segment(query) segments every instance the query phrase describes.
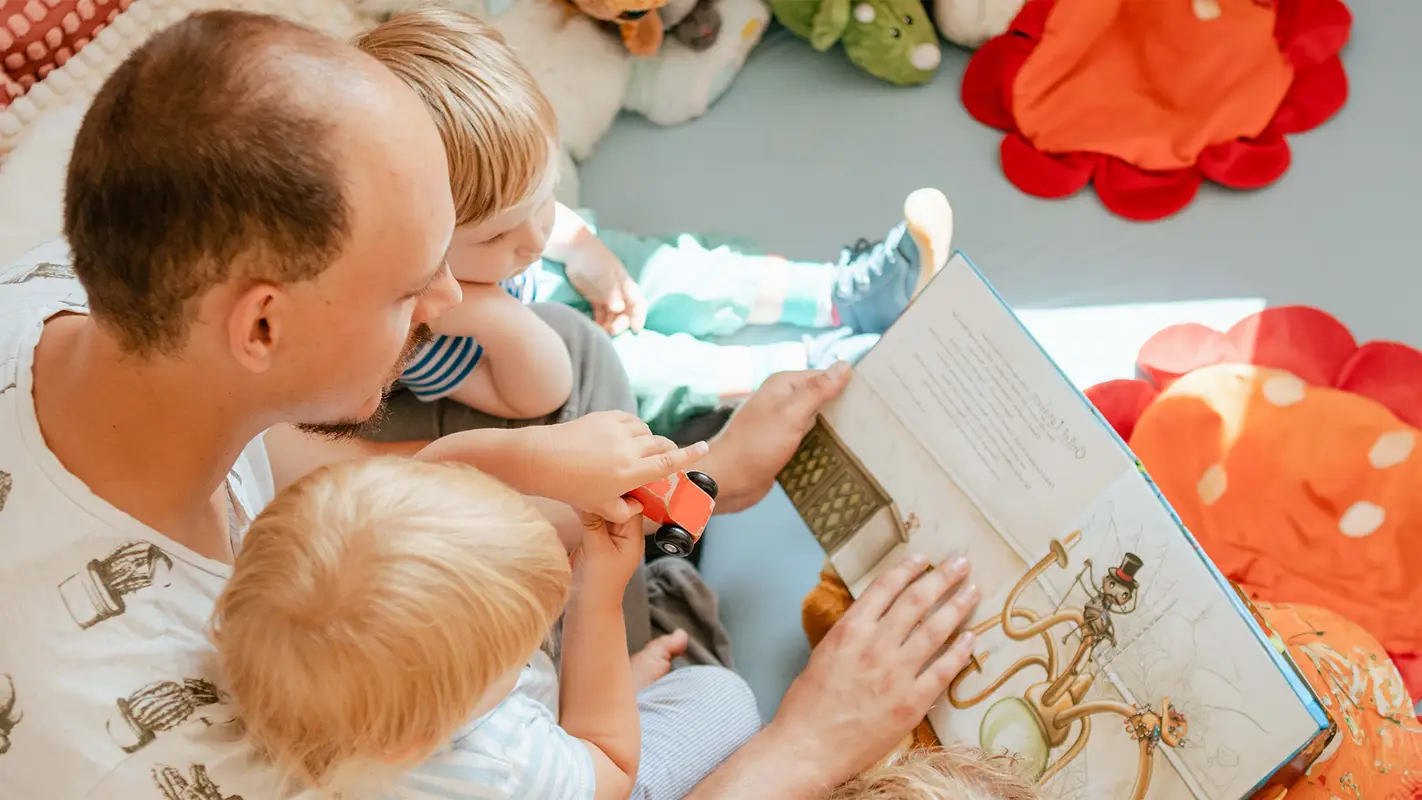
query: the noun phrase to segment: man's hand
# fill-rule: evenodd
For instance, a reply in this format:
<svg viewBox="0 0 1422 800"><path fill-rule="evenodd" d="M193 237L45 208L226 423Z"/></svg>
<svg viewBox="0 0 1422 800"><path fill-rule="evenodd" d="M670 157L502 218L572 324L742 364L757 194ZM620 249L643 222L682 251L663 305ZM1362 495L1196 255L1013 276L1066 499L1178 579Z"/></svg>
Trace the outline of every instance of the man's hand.
<svg viewBox="0 0 1422 800"><path fill-rule="evenodd" d="M716 513L730 513L748 508L763 499L772 487L779 472L786 464L814 423L820 410L843 391L852 374L848 364L840 363L830 369L780 373L771 376L743 404L730 419L725 428L711 443L711 452L702 469L719 483Z"/></svg>
<svg viewBox="0 0 1422 800"><path fill-rule="evenodd" d="M705 442L679 449L670 439L653 435L645 423L632 414L610 411L593 413L570 422L528 429L532 446L528 455L529 479L533 486L531 493L561 501L615 523L625 522L641 511L638 504L622 497L634 489L694 464L708 451Z"/></svg>
<svg viewBox="0 0 1422 800"><path fill-rule="evenodd" d="M631 278L623 264L607 246L595 238L589 237L576 250L568 255L564 270L570 283L592 306L595 323L614 336L628 330L639 332L644 328L647 312L647 304L641 289Z"/></svg>

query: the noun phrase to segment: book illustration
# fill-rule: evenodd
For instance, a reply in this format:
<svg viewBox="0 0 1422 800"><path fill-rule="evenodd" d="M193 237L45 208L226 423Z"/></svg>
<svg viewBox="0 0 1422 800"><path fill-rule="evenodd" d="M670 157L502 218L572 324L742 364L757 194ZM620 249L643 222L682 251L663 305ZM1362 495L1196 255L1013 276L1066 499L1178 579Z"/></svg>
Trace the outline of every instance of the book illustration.
<svg viewBox="0 0 1422 800"><path fill-rule="evenodd" d="M163 800L244 800L238 795L225 795L209 776L205 764L192 764L187 777L174 767L163 765L154 768L153 773L154 781L162 795Z"/></svg>
<svg viewBox="0 0 1422 800"><path fill-rule="evenodd" d="M124 597L153 586L166 586L169 573L173 565L172 559L157 546L145 541L132 541L116 549L103 559L92 559L82 571L71 576L59 585L58 590L71 617L81 629L87 629L103 621L124 613L126 607Z"/></svg>
<svg viewBox="0 0 1422 800"><path fill-rule="evenodd" d="M0 685L0 755L4 755L10 749L12 731L21 720L23 715L16 708L17 701L14 682L10 674L3 674L4 683Z"/></svg>
<svg viewBox="0 0 1422 800"><path fill-rule="evenodd" d="M1142 800L1150 784L1156 748L1162 744L1174 748L1186 743L1188 719L1164 697L1158 706L1134 706L1114 700L1086 698L1095 677L1090 669L1098 644L1115 644L1112 616L1135 611L1137 587L1135 575L1143 563L1137 555L1127 552L1120 566L1107 570L1098 584L1081 582L1092 570L1091 559L1086 559L1074 583L1084 588L1089 598L1078 608L1060 607L1044 613L1018 603L1026 588L1051 567L1068 568L1069 550L1081 540L1079 529L1051 543L1050 552L1033 565L1010 590L1000 611L970 628L977 637L996 627L1013 642L1041 639L1042 654L1022 656L981 690L966 699L959 696L963 681L975 674L982 674L990 649L974 653L967 668L952 680L946 696L954 708L969 709L991 698L1000 687L1023 670L1040 667L1044 676L1019 696L999 697L988 709L979 727L979 745L988 753L1013 753L1027 776L1038 782L1048 781L1081 754L1093 733L1091 716L1114 715L1123 718L1125 734L1138 744L1139 758L1131 800ZM1064 645L1075 639L1076 649L1063 665L1057 643Z"/></svg>
<svg viewBox="0 0 1422 800"><path fill-rule="evenodd" d="M896 542L905 542L917 519L901 519L888 495L823 422L818 419L800 447L778 476L779 482L823 549L832 556L853 536L857 535L871 519L878 517L886 521Z"/></svg>
<svg viewBox="0 0 1422 800"><path fill-rule="evenodd" d="M0 511L3 511L7 502L13 485L13 480L11 474L3 470L0 470Z"/></svg>
<svg viewBox="0 0 1422 800"><path fill-rule="evenodd" d="M190 721L197 721L209 726L235 721L230 718L213 719L203 710L226 703L226 696L208 680L188 678L180 682L168 680L151 683L116 701L123 727L115 726L111 720L107 725L108 730L126 753L134 753L156 739L158 733L170 730Z"/></svg>

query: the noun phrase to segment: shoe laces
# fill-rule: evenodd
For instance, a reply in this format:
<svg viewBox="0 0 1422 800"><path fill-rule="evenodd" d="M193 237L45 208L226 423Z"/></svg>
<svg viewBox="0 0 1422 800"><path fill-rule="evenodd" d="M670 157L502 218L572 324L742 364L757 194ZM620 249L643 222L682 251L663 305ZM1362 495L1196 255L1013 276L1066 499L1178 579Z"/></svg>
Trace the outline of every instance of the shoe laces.
<svg viewBox="0 0 1422 800"><path fill-rule="evenodd" d="M861 237L852 244L842 248L840 258L837 265L841 268L837 279L836 292L841 296L849 296L857 288L867 288L875 277L882 273L885 265L894 259L894 252L885 248L883 240L874 241Z"/></svg>

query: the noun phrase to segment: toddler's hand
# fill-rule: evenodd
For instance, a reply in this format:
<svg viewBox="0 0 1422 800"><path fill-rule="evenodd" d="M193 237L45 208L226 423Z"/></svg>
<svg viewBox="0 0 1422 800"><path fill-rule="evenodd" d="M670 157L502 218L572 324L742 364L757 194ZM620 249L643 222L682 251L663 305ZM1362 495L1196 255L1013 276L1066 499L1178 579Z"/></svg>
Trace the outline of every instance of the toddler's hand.
<svg viewBox="0 0 1422 800"><path fill-rule="evenodd" d="M634 282L617 256L599 240L592 239L574 256L570 258L564 266L569 283L592 305L595 322L612 336L628 330L639 332L643 329L647 312L646 301L639 286Z"/></svg>
<svg viewBox="0 0 1422 800"><path fill-rule="evenodd" d="M619 608L628 582L644 558L644 536L640 505L633 503L637 513L625 522L612 523L592 513L578 512L584 527L582 544L573 556L574 579L576 590L598 602L610 603Z"/></svg>
<svg viewBox="0 0 1422 800"><path fill-rule="evenodd" d="M653 435L645 423L631 413L609 411L592 413L573 421L528 430L533 446L528 454L535 494L566 503L617 523L624 522L640 512L640 506L622 496L641 486L689 466L701 458L708 450L704 442L680 449L668 439Z"/></svg>

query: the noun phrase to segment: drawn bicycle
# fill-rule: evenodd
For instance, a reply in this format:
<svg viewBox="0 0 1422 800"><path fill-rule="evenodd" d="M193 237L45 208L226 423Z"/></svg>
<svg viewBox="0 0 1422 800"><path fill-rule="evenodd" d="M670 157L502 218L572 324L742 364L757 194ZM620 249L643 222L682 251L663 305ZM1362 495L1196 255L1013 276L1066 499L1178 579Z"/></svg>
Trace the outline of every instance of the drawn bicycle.
<svg viewBox="0 0 1422 800"><path fill-rule="evenodd" d="M1085 589L1089 599L1079 607L1059 607L1045 615L1017 604L1026 588L1052 566L1069 567L1068 550L1080 542L1079 529L1051 543L1049 553L1028 570L1007 596L1002 611L975 625L971 630L977 637L998 626L1009 640L1024 642L1039 637L1045 653L1024 655L978 693L966 699L959 697L961 683L972 674L982 674L988 650L973 655L967 667L952 680L946 697L955 708L964 709L978 705L1021 671L1040 666L1046 678L1030 686L1021 697L1001 697L990 706L979 727L980 747L989 752L1013 752L1035 781L1044 782L1059 773L1083 751L1092 733L1091 717L1109 713L1123 718L1126 731L1139 745L1138 769L1130 800L1143 800L1150 783L1155 751L1159 744L1174 748L1186 743L1188 719L1164 697L1158 710L1150 705L1138 707L1114 700L1084 700L1095 676L1088 668L1100 644L1116 645L1112 617L1135 611L1138 586L1135 575L1143 563L1134 553L1126 553L1120 566L1109 569L1097 584L1088 558L1074 584ZM1063 647L1075 637L1076 650L1062 667L1054 629L1071 626L1059 639ZM1068 748L1053 761L1051 753L1071 740Z"/></svg>

